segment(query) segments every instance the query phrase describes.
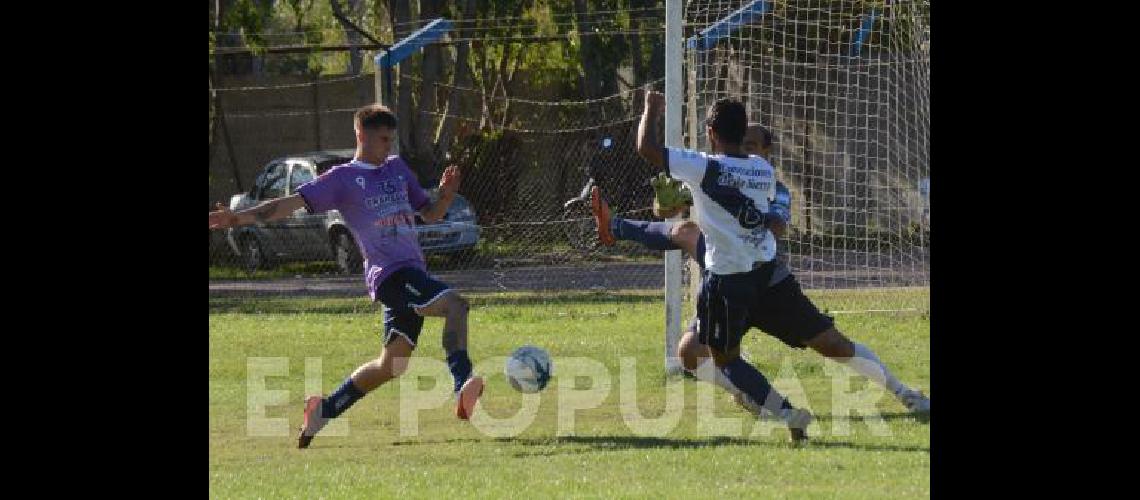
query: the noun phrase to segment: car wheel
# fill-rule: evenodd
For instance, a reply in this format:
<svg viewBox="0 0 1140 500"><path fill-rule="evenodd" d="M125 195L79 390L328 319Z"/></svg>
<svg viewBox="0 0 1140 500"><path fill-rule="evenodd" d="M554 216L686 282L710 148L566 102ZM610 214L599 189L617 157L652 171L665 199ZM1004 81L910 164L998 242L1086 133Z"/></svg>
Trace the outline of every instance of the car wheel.
<svg viewBox="0 0 1140 500"><path fill-rule="evenodd" d="M350 234L346 232L342 231L337 233L334 242L334 250L337 265L340 271L345 274L357 274L363 272L363 261L358 248Z"/></svg>
<svg viewBox="0 0 1140 500"><path fill-rule="evenodd" d="M241 244L243 263L243 268L248 272L265 269L269 268L269 260L259 240L254 236L250 235L243 238Z"/></svg>

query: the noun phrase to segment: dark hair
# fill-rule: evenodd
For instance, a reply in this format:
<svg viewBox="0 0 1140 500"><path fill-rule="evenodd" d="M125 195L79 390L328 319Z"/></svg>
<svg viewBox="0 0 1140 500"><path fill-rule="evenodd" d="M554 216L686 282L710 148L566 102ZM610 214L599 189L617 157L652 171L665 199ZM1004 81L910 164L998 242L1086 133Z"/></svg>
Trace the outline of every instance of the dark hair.
<svg viewBox="0 0 1140 500"><path fill-rule="evenodd" d="M762 125L758 124L752 124L759 130L761 137L762 143L761 148L768 148L772 146L774 142L774 135L770 129Z"/></svg>
<svg viewBox="0 0 1140 500"><path fill-rule="evenodd" d="M739 145L743 140L748 123L747 115L744 105L740 101L728 98L717 100L709 109L706 122L723 142Z"/></svg>
<svg viewBox="0 0 1140 500"><path fill-rule="evenodd" d="M391 112L388 108L380 104L369 104L357 110L354 116L354 123L362 129L374 130L381 127L385 127L393 129L397 128L397 120L395 114Z"/></svg>

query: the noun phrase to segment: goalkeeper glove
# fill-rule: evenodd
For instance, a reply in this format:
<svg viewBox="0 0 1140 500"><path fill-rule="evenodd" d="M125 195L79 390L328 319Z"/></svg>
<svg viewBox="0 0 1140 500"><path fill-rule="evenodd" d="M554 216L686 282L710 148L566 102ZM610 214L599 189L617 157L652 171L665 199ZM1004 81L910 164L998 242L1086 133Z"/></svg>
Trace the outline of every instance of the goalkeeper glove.
<svg viewBox="0 0 1140 500"><path fill-rule="evenodd" d="M685 209L692 205L692 194L683 183L675 179L670 178L665 173L661 173L649 181L655 192L655 210L660 213L667 212L671 213L677 211Z"/></svg>

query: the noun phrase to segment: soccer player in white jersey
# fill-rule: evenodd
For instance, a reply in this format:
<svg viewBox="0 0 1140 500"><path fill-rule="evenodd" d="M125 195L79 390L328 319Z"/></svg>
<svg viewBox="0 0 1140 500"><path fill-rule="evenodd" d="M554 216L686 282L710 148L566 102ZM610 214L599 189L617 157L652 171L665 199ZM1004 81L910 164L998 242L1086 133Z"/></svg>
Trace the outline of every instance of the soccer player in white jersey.
<svg viewBox="0 0 1140 500"><path fill-rule="evenodd" d="M740 343L749 326L749 312L762 297L775 269L776 241L768 225L779 222L780 216L769 208L769 200L775 197L775 171L765 158L745 155L740 148L749 122L742 102L729 99L718 100L709 109L705 125L712 153L663 147L656 140L656 125L664 110L664 96L657 92L646 92L644 109L638 129L637 151L649 164L690 187L696 212L695 222L705 237L704 271L697 301L696 341L707 347L711 356L681 356L686 369L695 371L698 378L718 385L743 400L746 405L764 408L787 424L794 442L803 442L807 438L805 429L813 418L808 411L794 408L755 367L740 357Z"/></svg>
<svg viewBox="0 0 1140 500"><path fill-rule="evenodd" d="M899 380L868 346L853 341L836 328L833 318L820 311L803 292L786 261L778 252L776 266L762 298L750 311L749 324L795 349L809 348L828 359L846 365L889 390L905 407L921 419L929 417L930 401L922 392L911 388ZM616 240L634 241L654 250L682 250L704 269L705 238L693 221L661 221L633 220L612 216L607 203L596 186L592 193L592 207L597 224L599 241L604 245L613 245ZM750 124L742 144L742 152L770 158L774 135L760 124ZM781 221L770 225L770 229L778 240L791 222L791 194L787 187L777 181L775 198L771 201L773 210L781 216ZM695 316L677 345L677 356L690 360L686 364L695 365L696 358L709 356L708 348L697 341ZM668 219L684 209L684 205L663 207L657 215ZM683 199L674 193L664 193L664 198ZM758 408L745 406L751 411L759 413ZM738 396L736 400L744 406L744 400ZM679 189L672 185L662 189Z"/></svg>

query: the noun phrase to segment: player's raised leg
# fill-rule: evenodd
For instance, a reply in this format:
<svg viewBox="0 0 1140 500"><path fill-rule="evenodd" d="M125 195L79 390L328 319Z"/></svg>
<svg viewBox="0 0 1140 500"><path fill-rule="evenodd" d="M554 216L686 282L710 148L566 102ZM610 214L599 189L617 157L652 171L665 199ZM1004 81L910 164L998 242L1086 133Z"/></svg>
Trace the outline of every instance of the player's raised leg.
<svg viewBox="0 0 1140 500"><path fill-rule="evenodd" d="M472 374L472 364L469 358L467 349L468 333L468 320L469 302L457 292L449 289L442 292L427 303L416 309L417 313L426 316L444 317L444 326L442 336L442 345L446 355L447 363L454 379L454 392L456 396L456 416L461 419L469 419L484 388L483 378Z"/></svg>
<svg viewBox="0 0 1140 500"><path fill-rule="evenodd" d="M843 364L887 389L911 411L920 416L929 414L929 398L900 382L874 352L864 345L851 341L836 328L833 318L821 312L803 292L795 276L790 275L768 287L751 312L752 326L761 329L790 347L798 349L809 348L832 361Z"/></svg>
<svg viewBox="0 0 1140 500"><path fill-rule="evenodd" d="M891 371L870 348L862 344L854 342L849 339L833 326L831 326L806 342L807 346L824 356L845 365L878 384L884 387L912 412L919 415L930 415L930 399L919 391L912 389L895 377Z"/></svg>
<svg viewBox="0 0 1140 500"><path fill-rule="evenodd" d="M664 251L681 249L670 239L675 223L666 221L660 222L626 219L619 217L613 216L607 202L602 196L598 187L594 186L591 190L591 207L598 231L598 236L601 244L609 246L614 244L618 240L625 240L637 242L650 249Z"/></svg>

